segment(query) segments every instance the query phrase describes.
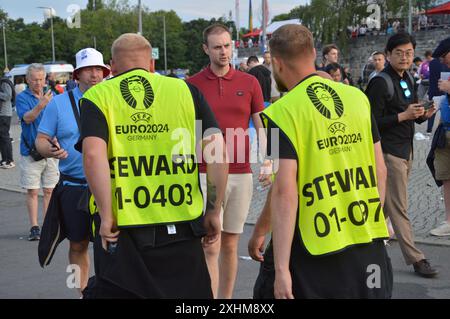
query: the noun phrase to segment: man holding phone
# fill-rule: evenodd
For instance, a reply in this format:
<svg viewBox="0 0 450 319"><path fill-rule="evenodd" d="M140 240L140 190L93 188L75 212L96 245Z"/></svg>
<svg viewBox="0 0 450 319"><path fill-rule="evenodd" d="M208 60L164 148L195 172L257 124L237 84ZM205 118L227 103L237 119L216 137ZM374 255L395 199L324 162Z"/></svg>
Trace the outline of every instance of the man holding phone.
<svg viewBox="0 0 450 319"><path fill-rule="evenodd" d="M18 95L16 101L17 114L21 122L22 132L21 136L20 151L21 157L19 163L21 174L20 179L21 187L27 190L27 196L26 200L31 228L28 240L35 241L40 239L40 229L38 221L38 199L39 189L43 187L43 207L44 217L54 187L58 180L58 164L56 159L51 158L45 159L38 154L34 146L34 142L37 134L37 129L42 118L43 112L53 97L51 91L44 93L45 79L46 73L43 64L33 63L28 67L26 77L28 88Z"/></svg>
<svg viewBox="0 0 450 319"><path fill-rule="evenodd" d="M420 107L423 107L425 112L426 111L427 111L434 106L434 102L432 101L424 101L420 103Z"/></svg>
<svg viewBox="0 0 450 319"><path fill-rule="evenodd" d="M408 178L412 166L414 129L415 122L422 123L433 115L436 110L432 105L426 112L424 105L418 104L412 76L407 73L413 62L416 41L409 33L397 33L389 38L386 48L386 52L389 64L381 73L385 73L385 76L377 76L371 80L366 91L381 135L381 142L386 166L388 171L387 178L386 196L384 210L391 221L405 260L407 265L413 265L415 272L419 275L425 277L435 277L439 272L432 267L423 254L414 244L412 228L408 215L408 196L407 192ZM394 90L394 96L389 96L387 79L391 80Z"/></svg>
<svg viewBox="0 0 450 319"><path fill-rule="evenodd" d="M95 49L87 48L79 51L76 55L77 66L74 72L74 76L78 81L78 87L55 97L48 105L38 129L36 141L36 147L40 154L47 158L54 158L59 159L60 180L53 193L52 200L59 201L60 205L63 227L66 236L70 242L69 255L70 264L77 264L81 270L81 282L80 293L86 287L89 275L89 257L88 252L90 221L89 212L81 211L78 207L78 202L86 189L87 183L84 174L81 154L73 148L80 136L79 127L79 110L78 103L85 91L103 80L110 72L103 62L103 55Z"/></svg>

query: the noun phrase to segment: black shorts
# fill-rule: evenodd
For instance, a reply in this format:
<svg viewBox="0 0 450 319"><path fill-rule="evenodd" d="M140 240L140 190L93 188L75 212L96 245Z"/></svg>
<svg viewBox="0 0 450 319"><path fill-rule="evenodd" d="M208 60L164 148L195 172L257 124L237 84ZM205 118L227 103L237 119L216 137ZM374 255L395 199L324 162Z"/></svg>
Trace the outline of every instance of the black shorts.
<svg viewBox="0 0 450 319"><path fill-rule="evenodd" d="M79 202L86 188L82 186L72 186L67 185L63 186L59 197L60 205L62 212L63 229L69 241L74 242L80 242L89 239L91 221L89 213L79 209Z"/></svg>
<svg viewBox="0 0 450 319"><path fill-rule="evenodd" d="M296 230L291 250L290 269L292 277L293 294L296 299L383 299L388 299L392 297L393 277L391 263L386 251L383 241L375 241L369 244L354 246L335 254L324 256L312 256L307 253L300 241ZM272 241L266 250L254 288L254 299L269 299L274 298L274 284L275 274ZM371 266L376 265L380 272L379 285L373 286L368 285L371 281Z"/></svg>
<svg viewBox="0 0 450 319"><path fill-rule="evenodd" d="M91 291L92 297L101 299L118 298L196 299L209 299L213 298L210 278L201 242L201 238L196 235L189 223L180 224L176 225L177 234L169 235L166 226L153 226L138 228L129 228L121 229L116 250L113 254L106 251L101 247L101 241L98 235L98 216L95 216L97 229L94 244L94 254L96 279Z"/></svg>

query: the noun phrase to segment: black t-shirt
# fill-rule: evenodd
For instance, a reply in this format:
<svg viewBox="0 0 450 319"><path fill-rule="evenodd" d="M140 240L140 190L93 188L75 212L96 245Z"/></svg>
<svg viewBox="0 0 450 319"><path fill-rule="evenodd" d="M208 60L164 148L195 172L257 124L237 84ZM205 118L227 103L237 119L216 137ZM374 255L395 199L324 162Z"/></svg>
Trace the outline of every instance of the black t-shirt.
<svg viewBox="0 0 450 319"><path fill-rule="evenodd" d="M98 137L102 139L108 144L109 138L108 124L104 115L94 103L88 100L84 100L80 109L81 125L81 137L77 144L76 149L81 151L82 140L87 137ZM202 122L201 136L206 137L215 133L221 133L218 123L206 100L198 89L194 86L187 83L193 98L195 109L196 119ZM133 233L144 241L151 239L154 241L154 236L160 236L159 241L170 240L174 240L174 236L168 234L167 226L162 225L150 226L145 227L146 231L139 230L139 228L130 229ZM203 227L203 216L190 223L194 236L201 237L205 235L205 231ZM187 238L192 237L189 232L181 234ZM197 132L197 140L200 139L200 132ZM184 223L180 223L179 227L183 227ZM176 238L176 240L181 240L181 238Z"/></svg>
<svg viewBox="0 0 450 319"><path fill-rule="evenodd" d="M392 297L393 279L392 265L383 241L375 241L369 244L356 245L335 254L320 256L312 256L307 252L299 238L298 228L296 228L291 248L290 267L293 295L297 299L388 299ZM271 239L264 253L264 261L261 265L259 275L254 286L254 299L273 299L275 272L274 265L273 244Z"/></svg>

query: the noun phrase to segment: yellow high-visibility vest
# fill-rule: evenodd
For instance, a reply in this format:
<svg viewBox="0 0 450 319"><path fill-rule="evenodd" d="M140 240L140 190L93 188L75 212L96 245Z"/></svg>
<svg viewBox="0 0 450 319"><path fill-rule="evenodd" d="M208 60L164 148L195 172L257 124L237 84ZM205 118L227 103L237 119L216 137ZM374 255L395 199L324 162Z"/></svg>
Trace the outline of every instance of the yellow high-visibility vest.
<svg viewBox="0 0 450 319"><path fill-rule="evenodd" d="M388 234L377 188L376 167L371 129L371 114L370 105L364 94L356 88L324 79L314 75L303 81L282 98L266 109L261 116L266 125L271 121L284 132L298 155L298 173L297 180L299 200L298 217L298 228L302 242L310 255L322 255L337 252L354 245L368 243L375 239L388 237Z"/></svg>
<svg viewBox="0 0 450 319"><path fill-rule="evenodd" d="M113 212L120 227L176 223L194 220L202 215L203 201L199 183L199 177L195 152L196 138L196 122L194 102L189 88L184 81L156 75L141 69L135 69L99 84L85 92L81 104L89 101L97 106L107 120L109 136L108 150L112 186ZM95 209L92 199L90 203L91 209Z"/></svg>

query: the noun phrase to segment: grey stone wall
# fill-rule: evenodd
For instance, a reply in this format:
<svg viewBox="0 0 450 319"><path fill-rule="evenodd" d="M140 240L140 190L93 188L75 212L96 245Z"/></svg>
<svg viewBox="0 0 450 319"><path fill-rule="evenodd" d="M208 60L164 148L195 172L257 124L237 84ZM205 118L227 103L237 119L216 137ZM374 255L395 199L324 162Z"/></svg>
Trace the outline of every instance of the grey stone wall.
<svg viewBox="0 0 450 319"><path fill-rule="evenodd" d="M383 51L388 40L388 36L382 34L380 35L369 35L350 40L346 52L342 52L340 62L345 66L349 66L355 83L359 78L361 74L361 71L371 53L375 51ZM416 56L423 58L426 50L434 50L440 41L449 36L450 36L450 29L439 29L415 32L415 35L417 43L416 52ZM244 58L253 55L261 56L260 48L254 47L250 48L238 49L238 58ZM318 61L321 60L321 56L322 48L317 48Z"/></svg>
<svg viewBox="0 0 450 319"><path fill-rule="evenodd" d="M345 66L350 66L352 75L356 83L361 74L361 70L364 66L370 54L376 51L383 51L389 37L385 35L369 35L364 37L360 37L356 39L351 39L348 48L348 52L341 53L341 63ZM450 36L450 29L435 29L437 30L420 31L415 33L416 41L417 43L415 55L424 58L424 54L426 50L434 50L440 41ZM318 55L321 55L321 48L318 52Z"/></svg>

